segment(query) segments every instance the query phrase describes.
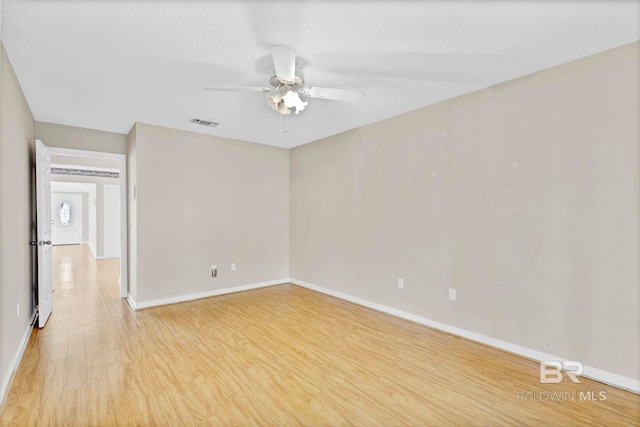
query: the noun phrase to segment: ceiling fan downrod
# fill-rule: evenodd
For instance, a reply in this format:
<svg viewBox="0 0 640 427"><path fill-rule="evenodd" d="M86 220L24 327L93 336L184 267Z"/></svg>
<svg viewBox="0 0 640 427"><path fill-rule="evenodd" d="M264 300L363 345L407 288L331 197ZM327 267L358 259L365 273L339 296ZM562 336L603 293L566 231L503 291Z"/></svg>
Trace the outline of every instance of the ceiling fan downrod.
<svg viewBox="0 0 640 427"><path fill-rule="evenodd" d="M283 114L280 114L279 117L280 124L279 125L279 132L283 134L282 121ZM284 132L289 132L288 123L288 115L284 115L285 119L285 127Z"/></svg>

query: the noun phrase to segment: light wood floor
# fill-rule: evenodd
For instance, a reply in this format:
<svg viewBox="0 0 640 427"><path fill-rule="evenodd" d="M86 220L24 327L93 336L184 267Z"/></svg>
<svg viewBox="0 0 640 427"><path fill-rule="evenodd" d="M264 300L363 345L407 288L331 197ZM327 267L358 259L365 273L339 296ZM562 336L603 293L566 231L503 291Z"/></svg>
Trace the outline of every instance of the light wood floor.
<svg viewBox="0 0 640 427"><path fill-rule="evenodd" d="M289 284L134 312L118 296L118 260L94 261L84 246L54 247L55 280L54 311L45 329L34 330L0 416L2 425L221 425L397 425L406 426L443 425L640 425L640 396L585 379L581 383L539 384L538 364L521 358ZM606 401L580 401L579 392L606 392ZM567 400L550 401L548 392ZM532 392L525 401L518 393Z"/></svg>

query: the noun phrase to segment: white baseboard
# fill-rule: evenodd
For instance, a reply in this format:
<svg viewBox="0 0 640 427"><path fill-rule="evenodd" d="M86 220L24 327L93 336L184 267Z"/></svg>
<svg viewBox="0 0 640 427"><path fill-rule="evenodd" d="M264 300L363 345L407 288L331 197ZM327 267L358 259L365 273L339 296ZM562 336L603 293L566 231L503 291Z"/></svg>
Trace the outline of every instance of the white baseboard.
<svg viewBox="0 0 640 427"><path fill-rule="evenodd" d="M189 294L166 298L141 302L137 302L129 295L127 300L133 309L136 310L171 304L179 303L204 298L232 293L265 287L288 283L290 279L286 278L256 283L209 291Z"/></svg>
<svg viewBox="0 0 640 427"><path fill-rule="evenodd" d="M126 300L130 306L134 311L137 309L137 305L131 294L128 294L126 298Z"/></svg>
<svg viewBox="0 0 640 427"><path fill-rule="evenodd" d="M97 260L96 251L93 246L89 241L87 244L95 260L96 258Z"/></svg>
<svg viewBox="0 0 640 427"><path fill-rule="evenodd" d="M1 408L7 393L10 384L14 374L18 367L20 363L30 337L31 332L33 328L35 318L37 314L35 309L29 321L29 325L25 331L23 337L11 363L10 368L6 376L3 380L2 384L2 388L0 390L0 408Z"/></svg>
<svg viewBox="0 0 640 427"><path fill-rule="evenodd" d="M524 347L464 329L438 322L400 310L366 300L296 279L291 278L288 282L369 308L417 323L493 347L533 360L541 362L546 361L565 361L570 360ZM592 367L584 366L583 376L640 395L640 380L630 378Z"/></svg>

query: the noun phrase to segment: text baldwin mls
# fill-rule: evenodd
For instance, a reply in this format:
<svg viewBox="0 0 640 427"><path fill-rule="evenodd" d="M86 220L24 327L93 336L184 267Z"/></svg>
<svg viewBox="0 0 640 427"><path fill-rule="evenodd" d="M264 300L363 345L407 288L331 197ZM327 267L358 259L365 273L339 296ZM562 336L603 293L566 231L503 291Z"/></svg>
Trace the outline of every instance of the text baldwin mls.
<svg viewBox="0 0 640 427"><path fill-rule="evenodd" d="M581 391L577 392L573 391L525 391L519 390L517 393L517 400L520 401L607 401L606 391Z"/></svg>

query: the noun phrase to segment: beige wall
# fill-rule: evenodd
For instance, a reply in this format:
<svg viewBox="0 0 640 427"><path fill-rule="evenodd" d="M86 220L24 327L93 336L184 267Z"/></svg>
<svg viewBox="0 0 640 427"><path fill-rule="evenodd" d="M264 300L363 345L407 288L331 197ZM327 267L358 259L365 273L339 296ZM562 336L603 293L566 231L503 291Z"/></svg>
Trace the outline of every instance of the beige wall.
<svg viewBox="0 0 640 427"><path fill-rule="evenodd" d="M117 133L88 129L37 121L35 123L35 134L37 139L42 140L46 146L51 147L103 152L122 154L127 154L127 135Z"/></svg>
<svg viewBox="0 0 640 427"><path fill-rule="evenodd" d="M32 238L32 177L34 153L34 121L3 45L1 46L0 59L0 300L0 387L5 387L11 375L10 368L29 323L34 307L32 296L31 265L31 248L28 243ZM17 317L17 306L19 302L21 309ZM0 390L0 401L5 397Z"/></svg>
<svg viewBox="0 0 640 427"><path fill-rule="evenodd" d="M291 277L447 324L640 380L639 257L639 107L640 43L635 43L294 149L290 152L291 198ZM448 301L448 287L457 288L457 301ZM404 278L405 290L397 289L397 278Z"/></svg>
<svg viewBox="0 0 640 427"><path fill-rule="evenodd" d="M286 149L198 134L138 123L135 129L135 172L129 180L129 188L134 180L137 184L137 200L132 204L137 219L131 221L136 230L137 277L135 281L135 299L138 303L288 278L289 188L288 171L289 155ZM211 278L211 264L218 265L218 278ZM230 271L230 263L237 263L237 272Z"/></svg>

